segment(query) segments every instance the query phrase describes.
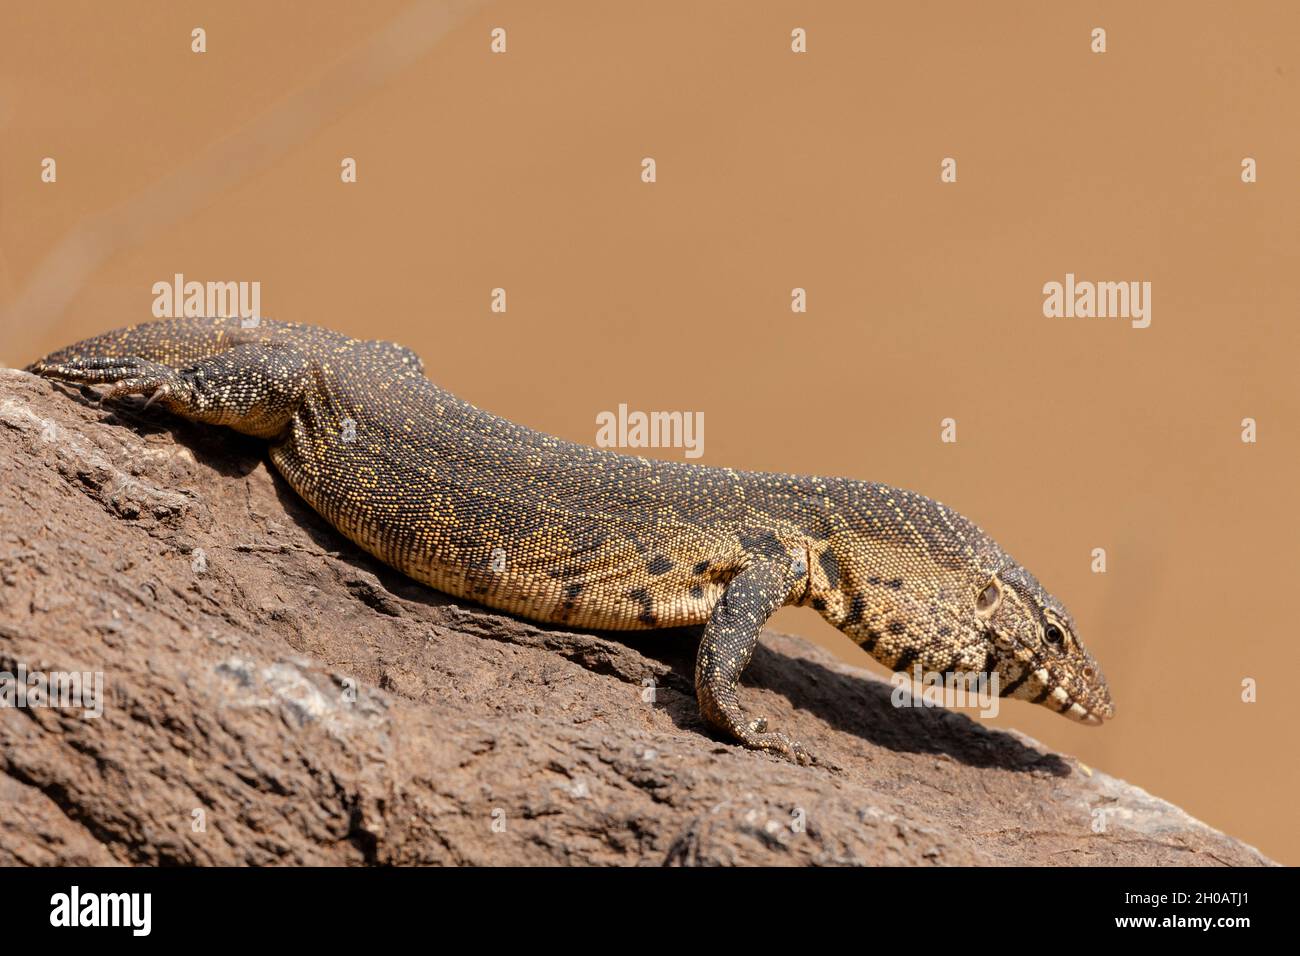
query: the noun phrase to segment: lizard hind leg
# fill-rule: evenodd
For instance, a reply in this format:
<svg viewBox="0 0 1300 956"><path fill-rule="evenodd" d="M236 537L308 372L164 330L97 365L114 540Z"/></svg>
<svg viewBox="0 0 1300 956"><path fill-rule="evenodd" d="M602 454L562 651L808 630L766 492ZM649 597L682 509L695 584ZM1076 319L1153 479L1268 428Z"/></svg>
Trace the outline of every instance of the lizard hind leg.
<svg viewBox="0 0 1300 956"><path fill-rule="evenodd" d="M705 628L697 655L695 677L697 699L701 713L708 722L748 747L773 753L800 764L810 764L814 759L801 745L780 733L769 731L765 718L751 718L741 708L738 697L739 680L755 649L761 628L775 610L786 602L807 571L775 559L753 562L732 578L715 607Z"/></svg>

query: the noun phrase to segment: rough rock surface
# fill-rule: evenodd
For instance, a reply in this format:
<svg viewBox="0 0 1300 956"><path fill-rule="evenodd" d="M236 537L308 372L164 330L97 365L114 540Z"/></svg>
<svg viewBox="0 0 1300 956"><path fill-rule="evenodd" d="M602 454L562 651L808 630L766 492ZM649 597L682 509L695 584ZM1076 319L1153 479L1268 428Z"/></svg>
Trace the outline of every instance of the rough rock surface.
<svg viewBox="0 0 1300 956"><path fill-rule="evenodd" d="M0 708L0 864L1264 864L1261 854L1142 791L1015 735L993 731L950 711L891 708L890 685L793 638L768 632L747 674L746 705L805 743L827 765L798 767L722 742L697 717L691 679L695 633L596 635L540 627L452 601L367 558L300 502L268 464L260 443L133 406L98 406L92 394L0 369L0 672L103 672L104 715L88 719L79 708Z"/></svg>

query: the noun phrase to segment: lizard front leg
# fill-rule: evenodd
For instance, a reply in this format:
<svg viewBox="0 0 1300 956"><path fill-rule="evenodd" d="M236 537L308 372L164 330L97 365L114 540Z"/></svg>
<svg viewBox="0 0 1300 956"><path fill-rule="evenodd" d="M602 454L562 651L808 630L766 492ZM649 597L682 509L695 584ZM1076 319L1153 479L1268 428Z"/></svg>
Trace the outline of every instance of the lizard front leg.
<svg viewBox="0 0 1300 956"><path fill-rule="evenodd" d="M281 434L298 408L310 377L309 361L298 349L247 342L179 368L135 356L101 356L89 355L42 360L30 366L30 371L47 377L84 384L110 384L104 398L111 399L127 395L143 395L178 415L199 422L226 426L251 435L270 439Z"/></svg>
<svg viewBox="0 0 1300 956"><path fill-rule="evenodd" d="M773 752L801 764L812 764L812 757L802 746L779 733L767 731L766 719L750 719L740 707L737 690L741 674L750 661L762 627L778 607L783 606L806 578L807 569L794 561L777 558L763 558L748 565L731 580L710 615L697 653L695 684L701 714L713 725L751 748Z"/></svg>

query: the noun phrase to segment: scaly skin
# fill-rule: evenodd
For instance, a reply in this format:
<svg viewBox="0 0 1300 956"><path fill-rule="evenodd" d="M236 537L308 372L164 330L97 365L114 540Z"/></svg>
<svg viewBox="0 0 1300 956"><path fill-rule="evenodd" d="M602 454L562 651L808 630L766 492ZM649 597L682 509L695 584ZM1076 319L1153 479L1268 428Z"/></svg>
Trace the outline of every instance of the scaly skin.
<svg viewBox="0 0 1300 956"><path fill-rule="evenodd" d="M878 660L896 670L998 675L1003 695L1029 700L1093 725L1114 714L1109 692L1098 665L1080 644L1069 611L985 533L948 507L913 492L851 479L748 472L627 456L559 440L479 410L426 380L417 355L391 343L352 339L318 327L264 320L257 329L242 330L238 319L180 319L149 323L88 339L34 363L29 370L59 380L112 386L106 397L140 394L187 419L230 427L269 440L271 460L293 488L341 532L390 566L440 590L527 618L585 628L626 629L706 624L697 659L696 688L702 715L744 745L807 763L807 751L740 709L736 688L766 619L782 604L810 605Z"/></svg>

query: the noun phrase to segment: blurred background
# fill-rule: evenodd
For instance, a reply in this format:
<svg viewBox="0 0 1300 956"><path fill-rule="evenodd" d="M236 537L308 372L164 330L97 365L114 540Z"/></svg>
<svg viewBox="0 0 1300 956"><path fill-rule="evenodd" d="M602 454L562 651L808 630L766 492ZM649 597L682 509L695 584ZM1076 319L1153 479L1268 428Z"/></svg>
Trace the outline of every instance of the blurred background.
<svg viewBox="0 0 1300 956"><path fill-rule="evenodd" d="M868 477L943 499L982 525L1069 605L1115 691L1117 719L1094 729L1014 701L995 719L1163 797L1285 862L1300 863L1296 694L1297 448L1300 252L1300 6L1293 3L781 3L455 3L378 0L368 3L158 2L6 4L0 38L0 363L18 366L83 336L150 318L156 281L260 281L262 315L403 342L423 355L430 378L483 408L572 440L593 443L597 413L618 408L705 412L705 465ZM1152 282L1150 328L1114 319L1045 319L1042 286L1070 272L1082 279ZM810 610L784 609L775 621L855 663L882 670ZM1258 443L1241 442L1242 418L1258 420ZM1241 182L1242 158L1258 161L1258 183ZM792 288L807 289L807 313L791 313ZM940 442L941 419L956 419L958 442ZM1090 52L1092 28L1107 30L1107 53ZM807 54L790 52L793 28L807 30ZM957 183L940 183L943 158L957 160ZM657 182L641 182L642 158L656 159ZM1106 549L1107 573L1092 573L1092 549ZM490 311L496 287L507 289L507 313ZM344 157L356 159L356 183L340 181ZM495 27L506 30L506 54L490 52ZM1242 702L1245 679L1258 682L1258 702ZM56 160L57 182L42 182L44 158ZM206 53L191 51L193 29L206 31Z"/></svg>

